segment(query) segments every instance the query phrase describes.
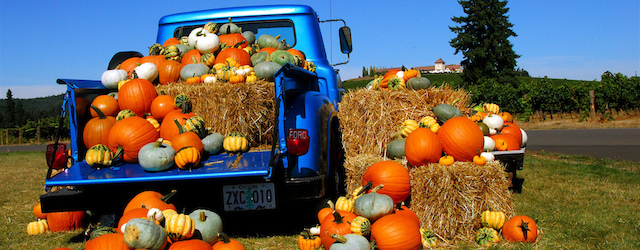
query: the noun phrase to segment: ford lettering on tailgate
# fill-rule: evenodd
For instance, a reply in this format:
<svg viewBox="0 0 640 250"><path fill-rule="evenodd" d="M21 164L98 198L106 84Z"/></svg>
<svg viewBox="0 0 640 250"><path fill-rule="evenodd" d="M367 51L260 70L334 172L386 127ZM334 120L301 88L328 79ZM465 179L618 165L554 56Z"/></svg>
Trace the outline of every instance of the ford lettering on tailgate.
<svg viewBox="0 0 640 250"><path fill-rule="evenodd" d="M227 185L223 186L223 194L224 210L227 211L260 210L271 209L275 209L275 189L273 183L253 183L251 184Z"/></svg>

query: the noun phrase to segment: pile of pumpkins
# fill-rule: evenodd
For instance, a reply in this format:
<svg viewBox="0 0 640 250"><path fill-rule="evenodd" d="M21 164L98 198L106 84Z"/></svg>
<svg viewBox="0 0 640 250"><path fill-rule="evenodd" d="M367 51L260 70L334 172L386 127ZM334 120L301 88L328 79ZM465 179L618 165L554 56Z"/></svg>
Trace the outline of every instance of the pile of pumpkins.
<svg viewBox="0 0 640 250"><path fill-rule="evenodd" d="M377 76L367 84L366 88L370 90L378 90L385 91L389 90L394 91L408 89L413 90L426 89L430 87L431 83L429 79L425 77L422 77L419 71L413 68L407 69L403 67L402 69L393 69L388 71L383 75L379 75Z"/></svg>
<svg viewBox="0 0 640 250"><path fill-rule="evenodd" d="M408 119L403 121L396 134L398 138L390 142L387 146L387 156L391 158L406 158L409 164L416 166L426 165L430 163L439 163L445 165L451 165L456 161L473 162L479 165L495 160L495 155L491 152L498 151L519 150L525 146L528 138L526 132L515 124L512 115L507 112L501 112L498 105L491 103L482 104L473 108L473 116L465 117L457 107L444 103L433 108L434 116L425 116L418 120Z"/></svg>
<svg viewBox="0 0 640 250"><path fill-rule="evenodd" d="M250 31L243 31L229 19L228 23L221 25L211 22L194 29L186 36L169 38L162 44L156 43L151 46L147 56L130 58L124 61L114 69L107 70L102 74L101 81L106 89L116 89L130 79L141 78L157 84L167 85L177 82L183 82L189 84L227 82L233 83L252 82L259 80L273 81L273 76L284 64L289 63L299 66L311 71L315 71L315 63L307 62L304 52L288 47L285 40L279 40L279 36L263 34L256 39L255 34Z"/></svg>
<svg viewBox="0 0 640 250"><path fill-rule="evenodd" d="M247 151L249 147L247 139L240 132L232 132L225 136L207 130L203 118L191 112L191 102L188 96L180 94L174 98L168 95L157 95L154 86L150 81L138 78L127 82L117 91L118 99L110 95L98 95L90 104L92 118L84 125L82 137L87 150L84 158L87 164L97 168L108 167L120 160L129 163L139 163L144 170L152 172L163 171L175 166L181 169L191 169L200 165L204 154L216 154L225 151L229 153L241 153Z"/></svg>
<svg viewBox="0 0 640 250"><path fill-rule="evenodd" d="M330 201L328 206L319 210L317 214L319 226L312 227L303 231L298 237L298 248L304 250L322 247L330 250L351 249L349 250L372 249L387 250L432 248L440 244L437 236L430 229L422 228L418 215L408 207L404 205L404 201L409 197L411 188L409 172L404 166L394 161L388 160L372 164L366 169L362 179L363 185L356 189L350 194L340 197L334 202ZM502 230L502 237L511 242L535 242L538 233L535 221L526 216L515 216L507 221L503 212L485 211L481 214L481 221L484 227L478 230L476 236L476 242L482 246L490 246L501 241L497 230Z"/></svg>
<svg viewBox="0 0 640 250"><path fill-rule="evenodd" d="M212 210L204 209L197 209L188 214L177 212L175 206L168 201L175 192L164 195L155 191L144 191L139 193L129 201L119 219L117 227L111 227L103 225L90 225L86 233L88 237L84 249L88 250L97 249L149 249L153 250L164 249L174 250L183 249L199 250L204 249L246 249L243 245L223 232L223 223L221 217ZM29 235L36 235L49 231L63 231L74 230L82 227L83 211L42 213L39 203L34 208L34 214L41 219L28 225L27 231ZM55 217L56 223L51 223Z"/></svg>

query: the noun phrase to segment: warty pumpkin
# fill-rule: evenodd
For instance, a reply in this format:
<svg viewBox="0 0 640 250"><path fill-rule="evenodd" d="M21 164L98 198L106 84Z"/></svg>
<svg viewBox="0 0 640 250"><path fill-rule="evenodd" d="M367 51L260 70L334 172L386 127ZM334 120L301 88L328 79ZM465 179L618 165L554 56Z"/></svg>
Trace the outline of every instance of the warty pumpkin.
<svg viewBox="0 0 640 250"><path fill-rule="evenodd" d="M103 144L96 144L87 150L85 154L85 160L88 165L93 166L97 166L98 168L102 167L111 166L114 156L113 152L110 148Z"/></svg>

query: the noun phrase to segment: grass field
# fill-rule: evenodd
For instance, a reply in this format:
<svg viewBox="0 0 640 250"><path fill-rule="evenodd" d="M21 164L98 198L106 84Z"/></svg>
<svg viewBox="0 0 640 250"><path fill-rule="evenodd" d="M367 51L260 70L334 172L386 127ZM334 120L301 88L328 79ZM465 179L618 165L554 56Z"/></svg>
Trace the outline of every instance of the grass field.
<svg viewBox="0 0 640 250"><path fill-rule="evenodd" d="M608 160L600 160L586 157L530 152L525 155L524 169L517 174L525 179L522 193L512 195L518 213L535 218L543 234L535 245L506 243L499 244L497 248L549 249L553 248L576 249L640 249L640 163ZM35 220L32 209L43 190L44 178L46 171L43 152L20 152L16 153L0 153L0 204L4 212L0 224L0 246L6 249L53 249L59 247L68 247L80 250L83 246L80 235L83 230L61 233L48 233L36 236L27 236L26 229L28 222ZM296 249L296 235L271 235L265 231L265 236L236 238L249 249ZM477 248L473 243L460 242L458 246L462 248Z"/></svg>

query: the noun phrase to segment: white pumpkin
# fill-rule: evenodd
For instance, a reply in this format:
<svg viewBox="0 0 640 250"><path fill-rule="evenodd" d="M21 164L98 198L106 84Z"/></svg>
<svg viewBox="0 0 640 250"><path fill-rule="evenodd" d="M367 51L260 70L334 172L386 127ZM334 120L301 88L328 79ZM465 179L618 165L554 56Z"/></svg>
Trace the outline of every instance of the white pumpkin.
<svg viewBox="0 0 640 250"><path fill-rule="evenodd" d="M487 152L494 151L495 147L495 141L491 138L488 136L484 136L484 144L483 151Z"/></svg>
<svg viewBox="0 0 640 250"><path fill-rule="evenodd" d="M494 114L490 114L484 117L482 122L486 124L490 129L501 130L504 124L504 121L502 117L498 115Z"/></svg>
<svg viewBox="0 0 640 250"><path fill-rule="evenodd" d="M526 132L521 128L520 128L522 136L522 141L521 148L526 146L526 144L528 140L528 136Z"/></svg>
<svg viewBox="0 0 640 250"><path fill-rule="evenodd" d="M489 162L494 161L495 159L495 155L493 153L489 152L483 152L479 155L483 157L488 161L486 162Z"/></svg>
<svg viewBox="0 0 640 250"><path fill-rule="evenodd" d="M101 82L105 88L110 89L117 89L118 85L118 81L119 82L123 80L126 80L128 76L126 71L122 69L116 68L117 69L107 70L102 74L101 78Z"/></svg>
<svg viewBox="0 0 640 250"><path fill-rule="evenodd" d="M153 82L158 76L158 70L157 66L153 63L150 62L146 62L134 68L134 71L138 77L138 78L145 79L151 82Z"/></svg>
<svg viewBox="0 0 640 250"><path fill-rule="evenodd" d="M206 78L202 81L205 83L208 83L213 84L217 82L217 80L216 76L212 76L214 75L205 77Z"/></svg>
<svg viewBox="0 0 640 250"><path fill-rule="evenodd" d="M220 41L217 35L209 33L210 34L204 34L201 36L197 37L196 41L195 42L195 48L197 49L203 54L211 52L218 50Z"/></svg>
<svg viewBox="0 0 640 250"><path fill-rule="evenodd" d="M188 36L187 40L188 42L188 46L192 48L195 48L196 40L201 36L204 34L211 34L210 32L202 27L192 30Z"/></svg>

